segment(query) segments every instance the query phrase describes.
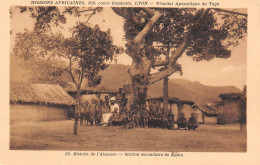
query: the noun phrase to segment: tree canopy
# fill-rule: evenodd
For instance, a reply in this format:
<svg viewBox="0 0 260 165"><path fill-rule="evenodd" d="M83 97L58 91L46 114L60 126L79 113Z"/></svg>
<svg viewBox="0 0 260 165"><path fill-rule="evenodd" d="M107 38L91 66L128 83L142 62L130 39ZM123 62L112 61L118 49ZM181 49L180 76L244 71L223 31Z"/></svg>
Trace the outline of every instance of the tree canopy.
<svg viewBox="0 0 260 165"><path fill-rule="evenodd" d="M204 9L190 8L113 8L114 12L126 19L124 27L126 40L128 41L127 46L128 50L126 51L137 63L141 61L140 58L146 58L151 61L151 67L160 67L166 65L172 66L160 73L156 73L152 75L149 83L153 83L161 79L166 76L170 76L173 72L180 71L180 66L177 62L177 59L185 53L186 55L192 57L194 61L211 60L215 58L226 58L230 57L230 52L229 48L233 46L237 46L239 40L246 36L247 32L247 17L243 14L233 12L229 12L225 10ZM166 55L167 45L170 45L170 58L169 60L161 58L162 55Z"/></svg>

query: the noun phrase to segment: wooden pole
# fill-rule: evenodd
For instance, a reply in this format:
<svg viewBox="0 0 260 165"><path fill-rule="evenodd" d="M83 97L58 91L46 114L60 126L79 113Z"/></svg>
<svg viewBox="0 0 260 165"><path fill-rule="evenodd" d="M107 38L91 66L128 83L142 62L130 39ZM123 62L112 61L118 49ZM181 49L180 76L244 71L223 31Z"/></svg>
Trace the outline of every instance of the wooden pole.
<svg viewBox="0 0 260 165"><path fill-rule="evenodd" d="M169 78L168 77L164 77L163 82L163 108L165 113L168 113L168 82ZM166 59L169 60L170 46L170 45L168 42L167 48ZM167 69L167 66L165 66L165 69Z"/></svg>
<svg viewBox="0 0 260 165"><path fill-rule="evenodd" d="M163 104L164 112L167 113L168 113L168 77L165 77L163 81Z"/></svg>

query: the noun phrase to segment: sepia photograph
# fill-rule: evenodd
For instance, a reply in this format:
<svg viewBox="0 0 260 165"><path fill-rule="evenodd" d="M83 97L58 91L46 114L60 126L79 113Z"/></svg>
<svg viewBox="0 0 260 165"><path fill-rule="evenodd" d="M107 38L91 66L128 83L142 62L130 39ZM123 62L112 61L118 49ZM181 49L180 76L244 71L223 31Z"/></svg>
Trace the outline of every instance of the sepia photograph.
<svg viewBox="0 0 260 165"><path fill-rule="evenodd" d="M133 151L149 153L164 152L228 152L247 153L247 64L248 22L248 8L206 8L142 7L54 6L10 6L10 85L9 100L10 125L9 150L86 151Z"/></svg>

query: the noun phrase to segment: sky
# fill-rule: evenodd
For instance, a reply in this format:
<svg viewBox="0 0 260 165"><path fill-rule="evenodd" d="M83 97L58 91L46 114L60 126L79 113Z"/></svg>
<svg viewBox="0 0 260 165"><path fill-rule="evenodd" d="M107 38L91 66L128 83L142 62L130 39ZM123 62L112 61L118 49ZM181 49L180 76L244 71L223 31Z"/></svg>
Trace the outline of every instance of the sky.
<svg viewBox="0 0 260 165"><path fill-rule="evenodd" d="M234 86L242 90L244 85L246 84L247 50L247 40L245 39L240 41L239 45L231 50L231 57L227 59L215 59L211 61L206 61L196 62L191 60L193 59L184 55L176 62L181 63L183 71L183 75L181 76L176 73L169 78L183 78L192 81L198 81L204 85L215 86ZM103 12L92 17L89 22L93 25L98 24L102 30L111 29L111 35L112 35L114 44L125 47L124 46L126 42L123 38L124 34L123 27L124 23L122 18L114 13L111 8L104 8ZM19 32L23 32L25 28L31 30L33 26L33 20L29 17L29 13L20 14L18 10L13 10L13 13L11 21L11 28L12 32L11 39L11 53L15 42L15 34ZM68 38L71 34L67 31L78 21L83 21L87 19L83 17L80 18L67 17L67 23L63 25L64 29L62 32ZM130 57L126 54L122 54L117 56L117 63L127 65L131 65L132 62Z"/></svg>

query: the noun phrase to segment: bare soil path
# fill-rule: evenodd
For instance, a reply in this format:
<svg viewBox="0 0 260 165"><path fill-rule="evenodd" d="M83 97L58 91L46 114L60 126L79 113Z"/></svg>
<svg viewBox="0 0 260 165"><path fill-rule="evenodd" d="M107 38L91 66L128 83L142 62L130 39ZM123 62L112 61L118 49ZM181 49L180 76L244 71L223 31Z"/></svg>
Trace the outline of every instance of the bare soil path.
<svg viewBox="0 0 260 165"><path fill-rule="evenodd" d="M10 124L10 149L15 150L46 150L83 151L154 151L177 152L246 152L247 145L246 140L246 130L242 131L239 130L239 125L200 125L198 130L195 131L191 130L171 130L156 128L144 128L128 129L126 130L116 126L111 127L93 126L79 126L79 132L77 136L73 136L73 127L74 121L70 120L65 120L63 121L48 121L34 122L14 123Z"/></svg>

